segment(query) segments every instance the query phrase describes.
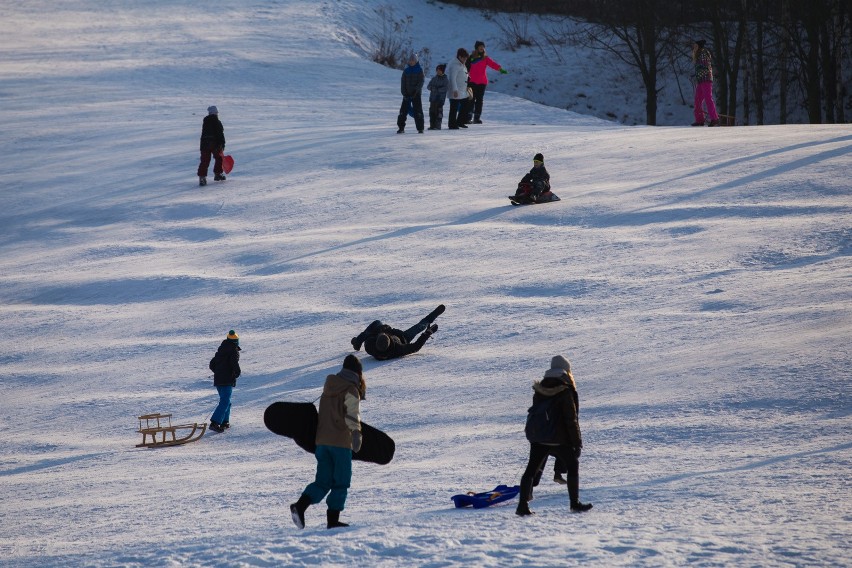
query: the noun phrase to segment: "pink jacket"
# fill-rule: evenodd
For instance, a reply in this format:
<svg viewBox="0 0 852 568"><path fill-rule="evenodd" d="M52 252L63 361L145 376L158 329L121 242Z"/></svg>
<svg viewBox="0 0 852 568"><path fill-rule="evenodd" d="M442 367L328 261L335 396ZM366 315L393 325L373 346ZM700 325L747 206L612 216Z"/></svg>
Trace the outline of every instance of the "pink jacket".
<svg viewBox="0 0 852 568"><path fill-rule="evenodd" d="M487 71L487 67L491 67L491 68L499 71L502 67L488 56L486 56L478 59L475 54L471 58L471 63L469 71L469 78L471 83L480 84L488 84Z"/></svg>

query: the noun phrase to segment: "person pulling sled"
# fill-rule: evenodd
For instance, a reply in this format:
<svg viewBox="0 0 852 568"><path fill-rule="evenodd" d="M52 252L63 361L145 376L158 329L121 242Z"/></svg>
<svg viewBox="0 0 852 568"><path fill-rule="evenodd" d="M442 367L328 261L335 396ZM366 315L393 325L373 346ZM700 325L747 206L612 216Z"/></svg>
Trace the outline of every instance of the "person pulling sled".
<svg viewBox="0 0 852 568"><path fill-rule="evenodd" d="M518 184L515 195L508 197L513 204L518 205L552 202L560 200L557 196L551 192L550 177L544 165L544 159L543 154L537 153L533 159L533 168L522 178Z"/></svg>

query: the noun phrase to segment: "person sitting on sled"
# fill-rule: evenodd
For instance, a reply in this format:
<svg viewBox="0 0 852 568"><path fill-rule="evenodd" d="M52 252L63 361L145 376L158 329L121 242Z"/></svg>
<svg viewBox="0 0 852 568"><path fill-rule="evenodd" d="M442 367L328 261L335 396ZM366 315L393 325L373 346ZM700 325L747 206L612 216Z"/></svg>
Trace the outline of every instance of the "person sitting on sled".
<svg viewBox="0 0 852 568"><path fill-rule="evenodd" d="M438 328L437 324L433 323L437 317L445 311L443 303L412 327L404 331L394 328L376 319L362 332L351 340L352 347L358 352L363 345L368 354L379 360L398 358L419 351L425 343ZM419 333L420 337L415 340Z"/></svg>
<svg viewBox="0 0 852 568"><path fill-rule="evenodd" d="M522 179L519 183L515 195L523 201L528 202L547 202L552 200L550 181L550 177L544 165L544 158L541 153L537 153L533 159L533 168Z"/></svg>

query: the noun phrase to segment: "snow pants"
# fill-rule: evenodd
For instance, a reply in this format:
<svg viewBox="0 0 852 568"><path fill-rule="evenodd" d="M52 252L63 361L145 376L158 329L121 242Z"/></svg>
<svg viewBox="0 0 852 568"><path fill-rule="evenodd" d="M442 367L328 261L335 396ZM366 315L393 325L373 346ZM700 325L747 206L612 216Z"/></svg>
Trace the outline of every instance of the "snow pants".
<svg viewBox="0 0 852 568"><path fill-rule="evenodd" d="M705 113L702 105L706 103L706 115L711 121L718 120L719 117L715 105L712 90L713 83L709 81L703 82L697 84L695 89L694 112L695 122L705 122Z"/></svg>
<svg viewBox="0 0 852 568"><path fill-rule="evenodd" d="M526 469L521 478L520 499L522 503L528 502L536 475L543 468L548 457L553 456L562 462L566 468L567 483L571 503L577 502L579 498L578 492L579 482L579 460L573 447L566 445L550 445L531 443L529 460Z"/></svg>
<svg viewBox="0 0 852 568"><path fill-rule="evenodd" d="M221 425L229 421L231 405L231 399L233 390L233 386L216 386L220 399L218 404L211 417L211 421L215 422Z"/></svg>
<svg viewBox="0 0 852 568"><path fill-rule="evenodd" d="M430 101L429 115L430 123L430 129L436 130L440 129L443 121L443 109L444 103L443 99L438 101Z"/></svg>
<svg viewBox="0 0 852 568"><path fill-rule="evenodd" d="M467 116L467 122L480 120L482 112L484 95L487 85L483 84L470 83L469 85L473 93L473 99L469 105Z"/></svg>
<svg viewBox="0 0 852 568"><path fill-rule="evenodd" d="M352 449L324 445L317 445L315 455L317 462L317 467L315 481L307 486L303 492L310 500L312 505L321 502L328 494L327 505L330 510L343 511L351 482L352 470Z"/></svg>
<svg viewBox="0 0 852 568"><path fill-rule="evenodd" d="M206 177L210 163L211 157L215 160L214 165L213 172L218 175L223 173L222 160L223 148L215 143L206 144L202 143L200 150L200 162L197 173L198 177Z"/></svg>
<svg viewBox="0 0 852 568"><path fill-rule="evenodd" d="M397 121L397 123L399 130L404 130L409 110L412 107L416 129L419 131L424 131L424 118L421 98L419 95L414 97L404 97L401 105Z"/></svg>
<svg viewBox="0 0 852 568"><path fill-rule="evenodd" d="M431 317L428 315L414 325L402 332L408 343L412 343L418 335L427 329L430 324L434 323L437 316ZM367 337L379 335L379 328L385 324L380 320L375 320L363 331L355 339L360 343L364 343Z"/></svg>

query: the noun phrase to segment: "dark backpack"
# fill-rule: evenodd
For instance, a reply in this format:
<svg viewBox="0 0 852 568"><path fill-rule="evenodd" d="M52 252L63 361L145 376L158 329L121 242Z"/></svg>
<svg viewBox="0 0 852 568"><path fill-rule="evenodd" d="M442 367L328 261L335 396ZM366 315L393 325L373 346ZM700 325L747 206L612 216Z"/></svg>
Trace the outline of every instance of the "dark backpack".
<svg viewBox="0 0 852 568"><path fill-rule="evenodd" d="M525 429L525 433L528 440L533 443L553 443L556 437L558 418L558 407L554 403L556 396L543 398L536 402L529 408Z"/></svg>

